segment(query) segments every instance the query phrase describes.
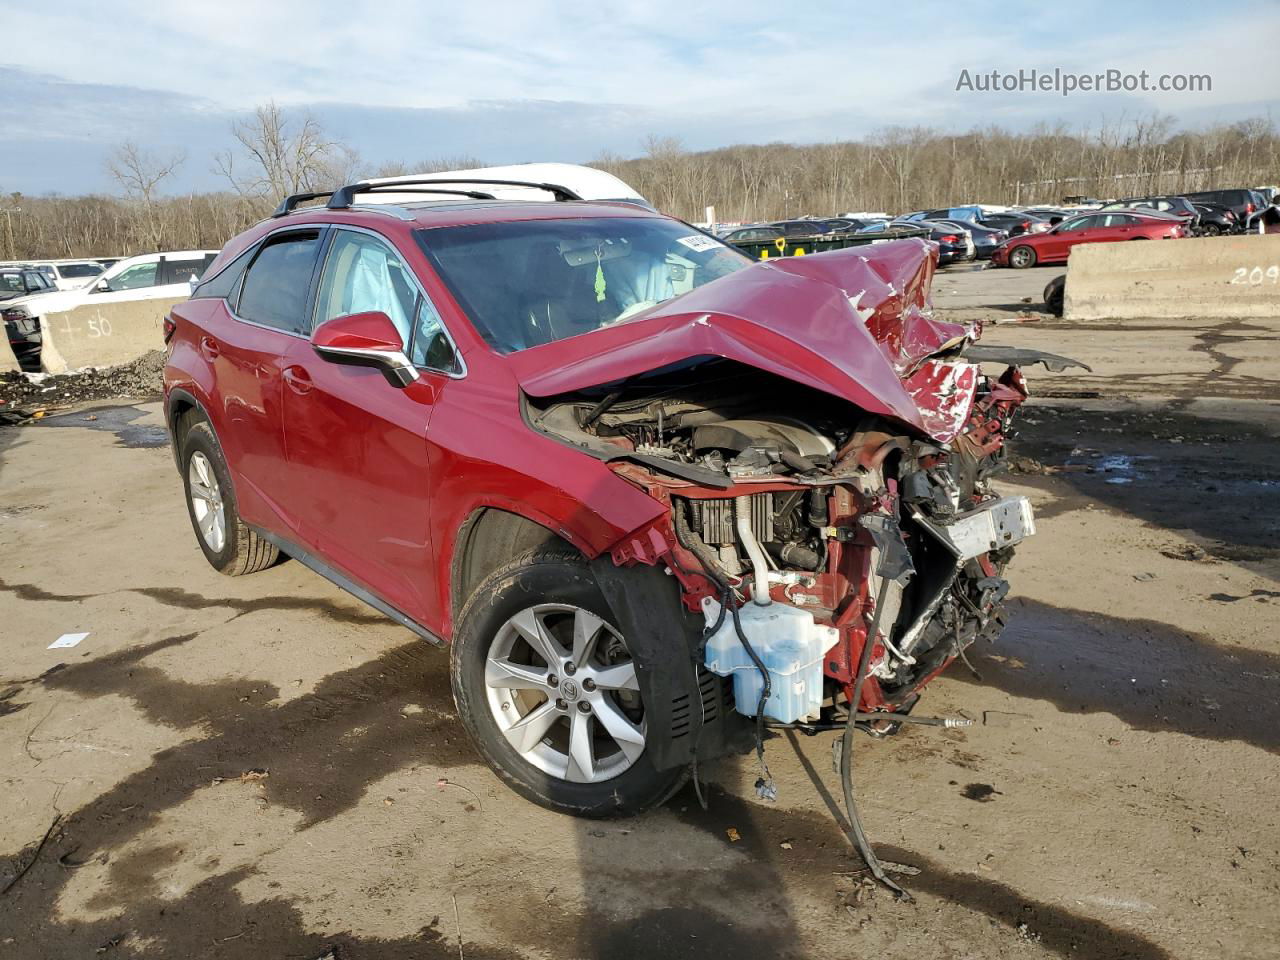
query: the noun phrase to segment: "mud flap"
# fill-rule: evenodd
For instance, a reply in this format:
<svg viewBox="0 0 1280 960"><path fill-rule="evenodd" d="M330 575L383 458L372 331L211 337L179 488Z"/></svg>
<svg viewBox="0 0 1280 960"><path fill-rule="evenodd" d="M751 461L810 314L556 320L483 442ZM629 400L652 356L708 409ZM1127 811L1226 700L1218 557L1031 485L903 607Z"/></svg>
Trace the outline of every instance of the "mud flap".
<svg viewBox="0 0 1280 960"><path fill-rule="evenodd" d="M592 572L612 610L636 665L645 711L650 756L657 770L690 764L696 756L700 763L731 753L747 753L753 745L751 722L733 709L731 685L702 668L698 654L702 632L702 618L684 610L675 579L656 566L617 567L606 552L590 562Z"/></svg>

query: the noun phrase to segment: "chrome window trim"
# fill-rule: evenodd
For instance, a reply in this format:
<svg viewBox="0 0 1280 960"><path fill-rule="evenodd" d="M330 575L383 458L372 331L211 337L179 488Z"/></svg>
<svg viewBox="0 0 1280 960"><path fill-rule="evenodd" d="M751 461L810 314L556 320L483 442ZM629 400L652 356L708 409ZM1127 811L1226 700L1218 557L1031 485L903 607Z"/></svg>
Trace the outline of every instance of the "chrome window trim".
<svg viewBox="0 0 1280 960"><path fill-rule="evenodd" d="M406 272L419 296L433 310L452 349L460 370L450 371L438 368L413 364L414 368L460 380L467 376L468 370L465 359L458 347L455 339L448 327L443 316L425 290L413 270L406 268ZM384 244L399 256L403 262L403 258L397 246L386 237L374 230L362 226L331 222L325 225L334 231L350 231L368 235ZM327 246L317 282L317 294L324 278L328 260L333 248L332 239ZM318 297L312 311L311 326L313 333L316 326L316 313L319 304ZM409 345L401 344L407 351ZM413 322L417 320L416 313Z"/></svg>

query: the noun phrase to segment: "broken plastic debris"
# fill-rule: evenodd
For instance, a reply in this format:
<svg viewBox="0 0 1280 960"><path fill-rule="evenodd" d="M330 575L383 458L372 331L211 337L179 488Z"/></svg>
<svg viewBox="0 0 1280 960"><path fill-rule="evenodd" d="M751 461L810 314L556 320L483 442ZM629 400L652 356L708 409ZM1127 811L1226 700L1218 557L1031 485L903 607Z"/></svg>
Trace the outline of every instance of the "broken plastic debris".
<svg viewBox="0 0 1280 960"><path fill-rule="evenodd" d="M88 631L83 633L63 634L59 638L49 645L47 649L55 649L75 647L89 635Z"/></svg>
<svg viewBox="0 0 1280 960"><path fill-rule="evenodd" d="M775 785L771 778L767 779L762 777L755 782L755 788L758 799L772 802L777 800L777 790Z"/></svg>

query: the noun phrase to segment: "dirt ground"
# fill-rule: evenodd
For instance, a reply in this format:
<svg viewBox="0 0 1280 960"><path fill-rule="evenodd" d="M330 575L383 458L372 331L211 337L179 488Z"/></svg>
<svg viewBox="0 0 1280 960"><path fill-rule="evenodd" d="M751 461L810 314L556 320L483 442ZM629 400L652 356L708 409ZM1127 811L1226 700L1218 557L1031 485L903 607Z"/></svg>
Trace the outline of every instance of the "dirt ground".
<svg viewBox="0 0 1280 960"><path fill-rule="evenodd" d="M687 791L656 813L628 821L583 822L548 814L512 795L479 763L454 713L444 654L292 562L236 581L210 571L194 542L156 404L97 405L0 431L0 890L0 957L423 958L731 957L1114 958L1280 958L1280 648L1279 447L1280 322L1071 324L1046 319L990 326L985 340L1069 353L1092 365L1093 373L1028 371L1035 393L1016 450L1029 470L1003 484L1034 498L1040 529L1011 567L1010 627L997 643L973 651L981 681L956 668L929 688L921 711L975 716L975 727L938 732L923 727L855 747L864 821L882 856L915 869L898 876L916 899L901 904L867 883L832 817L832 738L774 737L768 746L779 802L757 802L749 758L714 768L708 811ZM953 307L1017 320L1022 284L1039 290L1053 271L999 271L1001 285ZM938 300L971 295L991 272L944 274ZM46 649L62 633L89 632L76 648Z"/></svg>

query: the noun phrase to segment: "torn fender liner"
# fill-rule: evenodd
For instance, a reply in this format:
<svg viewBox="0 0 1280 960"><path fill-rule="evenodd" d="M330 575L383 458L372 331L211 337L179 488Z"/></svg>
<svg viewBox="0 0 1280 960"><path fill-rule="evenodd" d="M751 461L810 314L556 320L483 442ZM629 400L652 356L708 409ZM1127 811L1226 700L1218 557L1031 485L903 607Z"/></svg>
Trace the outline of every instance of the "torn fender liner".
<svg viewBox="0 0 1280 960"><path fill-rule="evenodd" d="M591 561L591 569L611 609L637 667L647 727L647 742L652 762L658 770L689 764L695 757L705 761L730 753L745 753L752 748L752 722L733 709L731 689L720 678L706 671L698 662L703 620L683 609L676 580L664 572L662 565L618 567L606 553Z"/></svg>

